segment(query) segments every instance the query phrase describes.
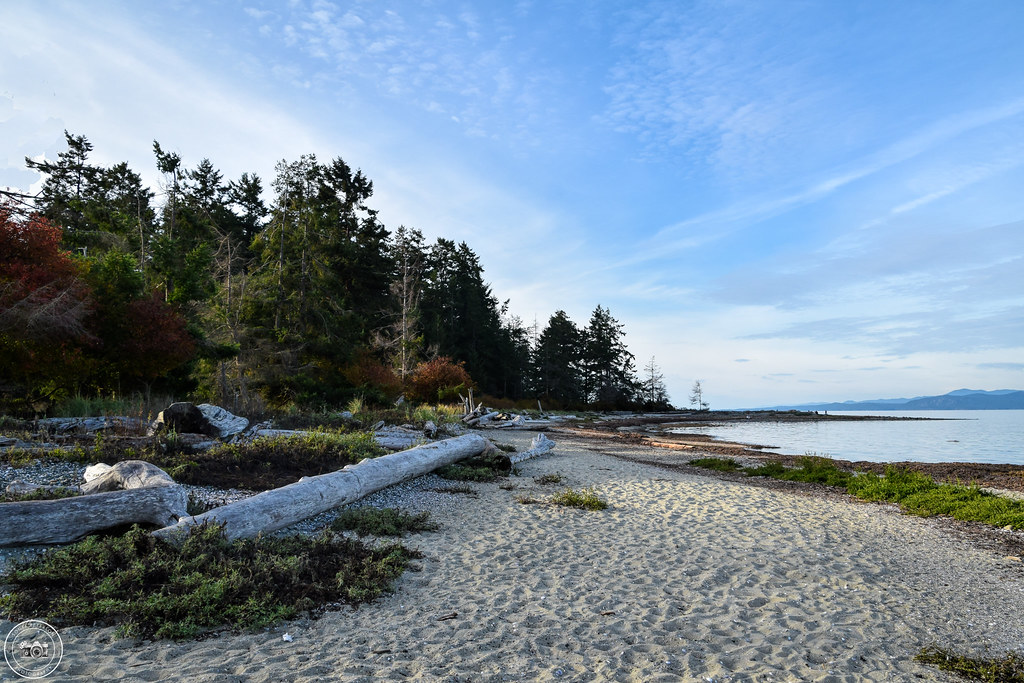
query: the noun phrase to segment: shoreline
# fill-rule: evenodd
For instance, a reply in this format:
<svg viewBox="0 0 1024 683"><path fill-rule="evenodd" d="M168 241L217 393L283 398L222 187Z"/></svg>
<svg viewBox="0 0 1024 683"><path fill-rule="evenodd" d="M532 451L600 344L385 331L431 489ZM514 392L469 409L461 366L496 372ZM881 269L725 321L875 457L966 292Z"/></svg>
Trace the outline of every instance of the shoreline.
<svg viewBox="0 0 1024 683"><path fill-rule="evenodd" d="M718 421L717 415L697 422L680 421L676 416L666 415L639 417L601 423L581 423L552 427L552 433L572 433L581 437L602 440L617 440L624 443L638 443L662 449L689 453L688 459L705 456L729 457L755 465L774 460L793 467L805 456L772 452L774 446L718 440L712 436L701 434L681 434L652 429L657 426L665 427L692 426ZM1024 495L1024 465L1005 463L892 461L886 462L841 459L829 457L838 467L852 471L858 470L882 474L887 466L895 466L920 472L940 482L975 483L983 487ZM829 416L825 419L862 421L867 420L929 420L934 418L912 418L865 416ZM812 414L801 413L791 421L813 421L823 417ZM775 421L771 413L763 413L757 420ZM740 412L735 421L745 419Z"/></svg>
<svg viewBox="0 0 1024 683"><path fill-rule="evenodd" d="M66 645L60 680L310 681L319 679L365 681L388 679L501 681L564 680L733 680L832 681L957 680L912 660L921 647L937 644L976 654L1002 652L1024 643L1024 569L1019 561L956 534L939 522L904 516L891 506L866 504L804 488L764 486L645 462L674 452L624 440L599 440L556 432L554 452L519 464L519 473L502 484L472 484L476 496L460 496L444 507L426 498L407 498L410 511L432 510L441 530L407 537L402 542L425 553L418 570L404 574L391 595L364 606L293 621L255 634L223 632L195 642L112 641L113 628L60 628ZM565 486L594 488L612 507L595 512L517 503L517 496L546 497ZM523 448L534 432L507 432L493 437ZM559 486L540 485L534 477L558 473L564 478Z"/></svg>

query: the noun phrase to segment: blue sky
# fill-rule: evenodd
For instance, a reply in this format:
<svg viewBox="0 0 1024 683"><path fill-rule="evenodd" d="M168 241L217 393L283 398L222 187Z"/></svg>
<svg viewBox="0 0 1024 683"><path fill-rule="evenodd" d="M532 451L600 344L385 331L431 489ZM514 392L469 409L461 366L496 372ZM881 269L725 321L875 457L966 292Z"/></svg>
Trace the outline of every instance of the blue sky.
<svg viewBox="0 0 1024 683"><path fill-rule="evenodd" d="M313 152L324 161L340 156L374 180L373 205L388 228L417 227L428 236L465 240L480 257L494 291L525 322L543 324L559 308L583 326L598 303L623 323L639 369L654 356L676 405L685 405L696 378L713 408L936 394L959 388L1024 388L1024 29L1024 4L1016 0L920 1L879 0L471 2L168 1L157 3L6 0L0 7L0 185L30 190L39 180L24 168L24 156L55 158L66 130L90 138L97 164L127 162L157 188L152 141L179 153L190 168L206 157L230 179L254 171L270 183L275 162Z"/></svg>

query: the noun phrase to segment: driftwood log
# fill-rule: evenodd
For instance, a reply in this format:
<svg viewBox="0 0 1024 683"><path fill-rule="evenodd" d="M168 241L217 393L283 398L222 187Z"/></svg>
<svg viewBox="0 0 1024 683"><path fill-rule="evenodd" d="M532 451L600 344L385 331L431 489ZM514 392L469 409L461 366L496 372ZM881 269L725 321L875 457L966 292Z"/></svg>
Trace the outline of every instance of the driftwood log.
<svg viewBox="0 0 1024 683"><path fill-rule="evenodd" d="M0 547L8 546L71 543L97 531L127 524L142 523L163 526L172 524L187 513L188 494L183 487L174 485L106 492L61 499L4 503L0 505Z"/></svg>
<svg viewBox="0 0 1024 683"><path fill-rule="evenodd" d="M531 448L527 451L507 454L510 464L514 465L518 463L546 453L552 450L555 446L555 442L549 439L543 434L537 434L532 441Z"/></svg>
<svg viewBox="0 0 1024 683"><path fill-rule="evenodd" d="M420 446L398 453L365 460L332 473L305 478L286 486L261 493L246 499L216 508L200 515L183 518L173 525L154 531L156 537L179 543L192 527L204 523L222 524L227 539L247 538L288 527L302 520L354 501L387 487L428 473L438 468L488 451L493 447L489 440L478 434L469 434Z"/></svg>

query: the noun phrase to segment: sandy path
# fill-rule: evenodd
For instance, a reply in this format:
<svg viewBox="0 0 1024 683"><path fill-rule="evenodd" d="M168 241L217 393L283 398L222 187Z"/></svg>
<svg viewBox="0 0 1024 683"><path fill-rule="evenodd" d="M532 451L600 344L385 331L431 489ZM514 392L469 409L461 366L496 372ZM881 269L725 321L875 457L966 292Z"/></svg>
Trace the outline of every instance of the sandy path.
<svg viewBox="0 0 1024 683"><path fill-rule="evenodd" d="M1024 648L1024 575L1020 563L967 545L927 521L901 516L890 507L858 504L701 477L617 459L562 436L554 453L522 464L511 491L494 484L475 484L480 497L463 496L455 510L436 515L442 531L406 539L425 553L421 571L403 575L394 594L372 604L254 634L221 636L190 644L111 642L109 629L63 629L65 659L53 680L195 681L420 680L470 681L597 680L630 681L896 681L953 679L912 661L921 646L935 644L982 653ZM533 476L561 473L564 486L594 486L613 507L600 513L517 503L517 496L547 497L560 487L536 484ZM524 447L530 434L499 435ZM286 630L295 641L281 641Z"/></svg>

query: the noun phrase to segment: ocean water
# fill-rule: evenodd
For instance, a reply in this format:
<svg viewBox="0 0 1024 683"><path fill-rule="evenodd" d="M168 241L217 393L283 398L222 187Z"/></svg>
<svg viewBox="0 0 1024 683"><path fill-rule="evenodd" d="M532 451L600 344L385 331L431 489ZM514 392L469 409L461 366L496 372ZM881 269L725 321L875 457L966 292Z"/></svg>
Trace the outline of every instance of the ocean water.
<svg viewBox="0 0 1024 683"><path fill-rule="evenodd" d="M1024 410L976 411L864 412L830 412L830 414L930 418L924 420L817 422L752 422L713 423L705 427L676 429L671 431L708 434L721 440L775 446L778 453L794 455L815 454L851 461L895 462L899 461L996 463L1024 465Z"/></svg>

